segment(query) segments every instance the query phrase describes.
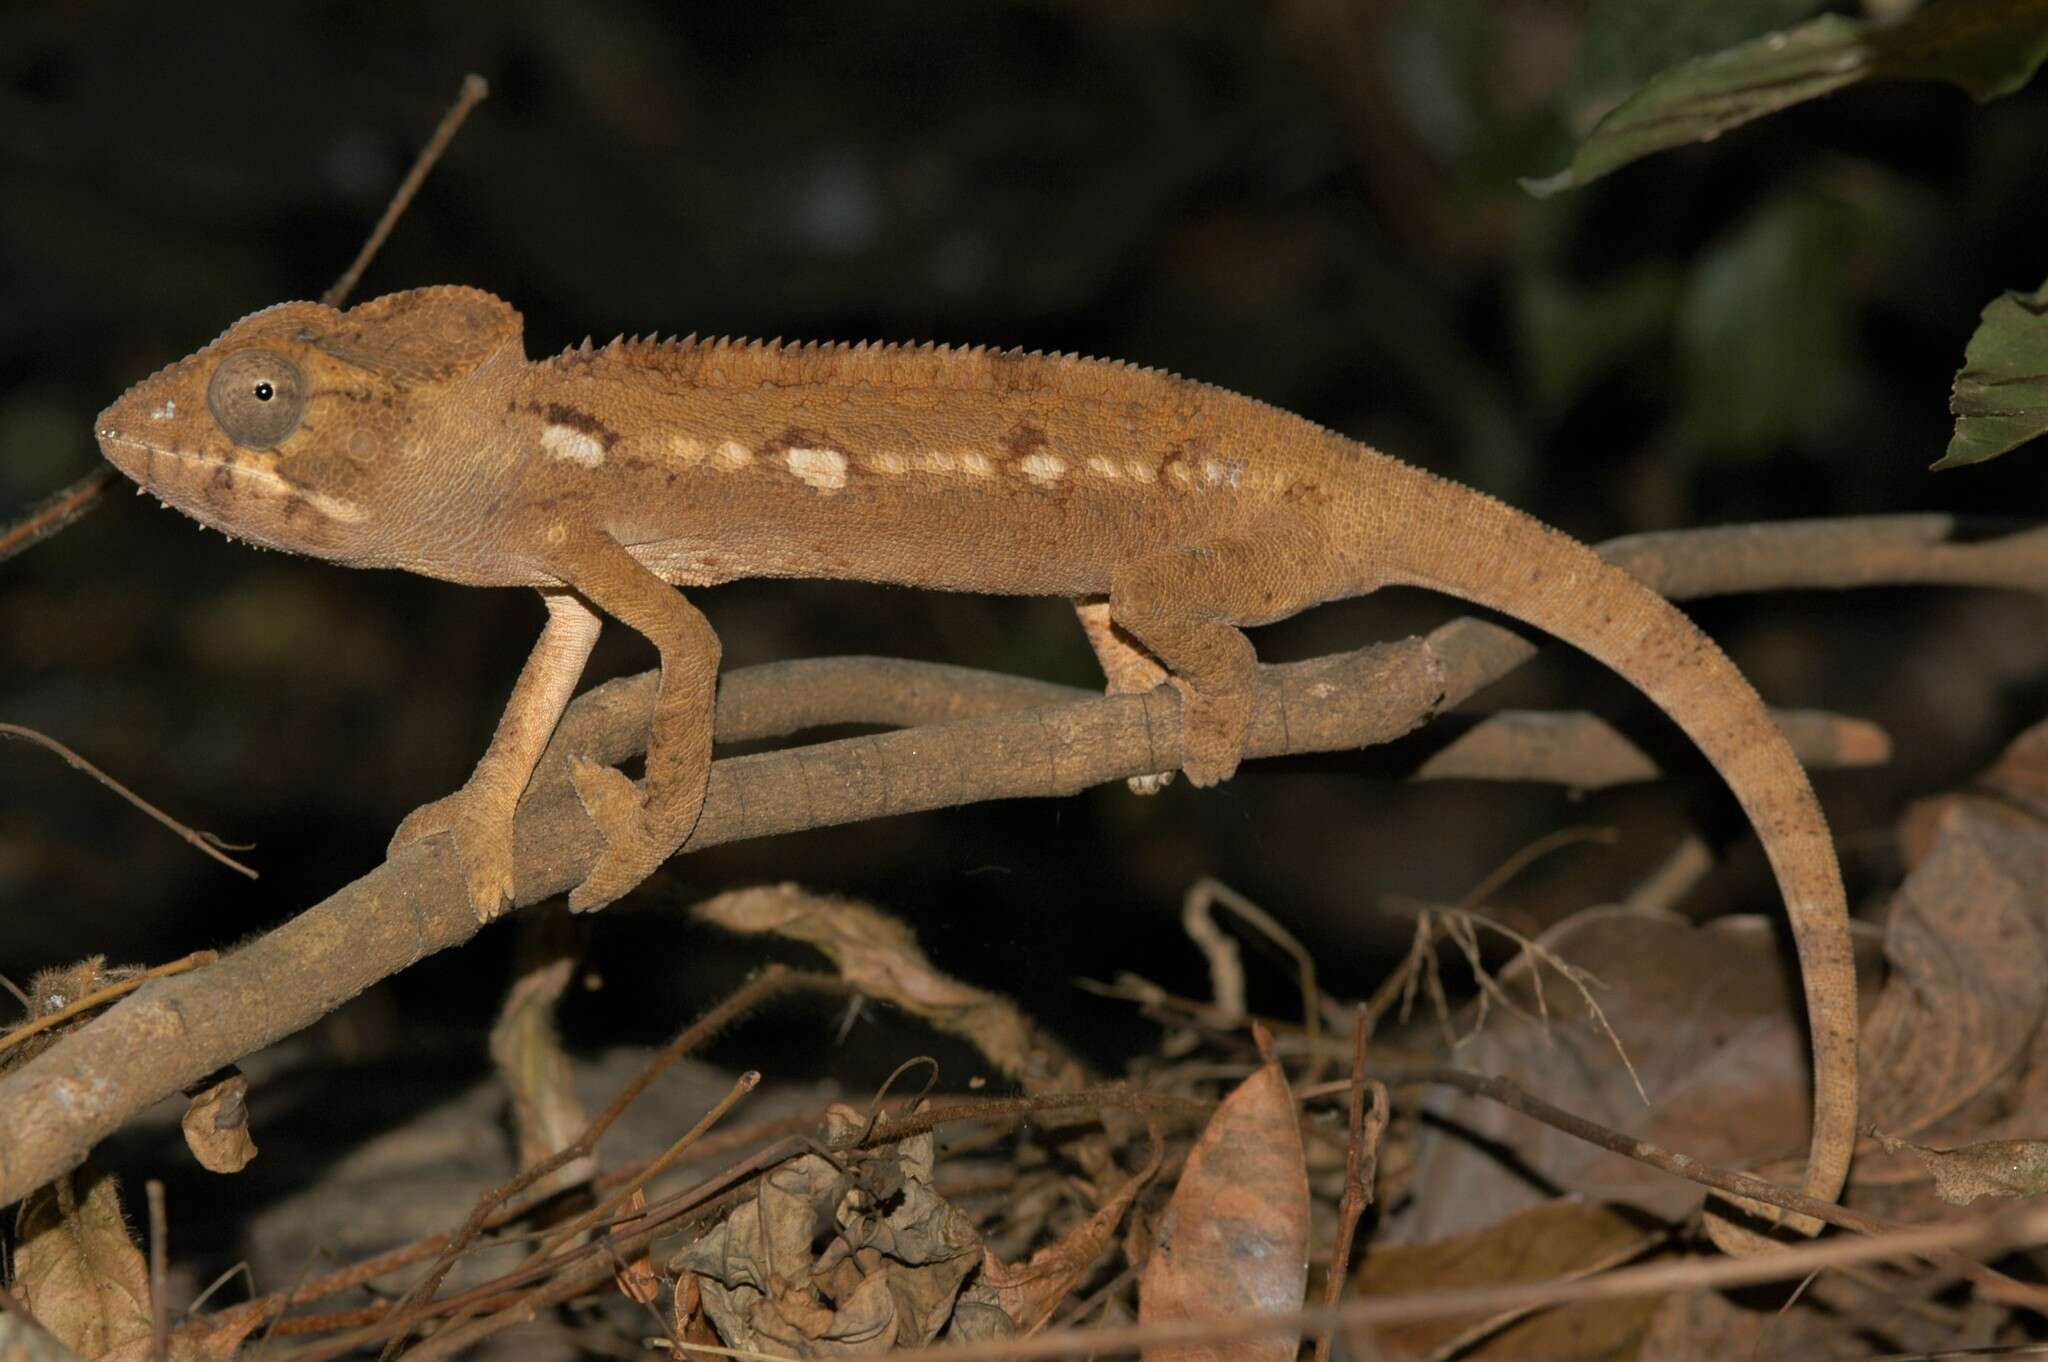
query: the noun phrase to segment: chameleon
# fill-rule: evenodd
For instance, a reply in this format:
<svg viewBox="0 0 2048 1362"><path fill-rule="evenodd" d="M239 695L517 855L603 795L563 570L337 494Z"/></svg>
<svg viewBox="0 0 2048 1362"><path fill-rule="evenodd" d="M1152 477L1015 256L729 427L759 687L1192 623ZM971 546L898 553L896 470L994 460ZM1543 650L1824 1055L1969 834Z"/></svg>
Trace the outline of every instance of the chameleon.
<svg viewBox="0 0 2048 1362"><path fill-rule="evenodd" d="M654 643L661 669L642 781L582 758L570 776L605 845L568 904L593 910L628 892L686 841L700 812L708 779L719 640L681 590L746 577L841 578L955 591L1071 598L1114 694L1176 688L1183 727L1180 771L1197 787L1234 775L1256 705L1258 660L1243 629L1390 584L1427 588L1504 614L1586 651L1648 696L1698 744L1734 793L1762 842L1789 913L1810 1020L1815 1092L1805 1191L1830 1200L1842 1189L1856 1134L1858 1008L1844 887L1822 810L1803 769L1743 674L1683 612L1585 545L1502 503L1250 397L1123 362L982 347L629 339L529 360L520 313L493 293L443 285L394 293L346 309L295 301L250 314L206 347L135 385L96 418L103 455L161 501L235 538L353 566L401 569L461 584L536 588L548 617L485 753L462 788L410 813L391 845L451 836L478 919L501 914L513 895L513 813L608 615Z"/></svg>

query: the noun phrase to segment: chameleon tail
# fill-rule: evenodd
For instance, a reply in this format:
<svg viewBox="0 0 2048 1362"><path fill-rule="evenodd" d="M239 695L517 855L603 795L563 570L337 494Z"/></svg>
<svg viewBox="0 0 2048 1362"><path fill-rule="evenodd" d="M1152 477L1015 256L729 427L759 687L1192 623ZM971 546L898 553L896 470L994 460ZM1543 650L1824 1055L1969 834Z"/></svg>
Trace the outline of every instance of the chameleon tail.
<svg viewBox="0 0 2048 1362"><path fill-rule="evenodd" d="M1436 590L1516 618L1577 647L1607 665L1654 701L1695 742L1727 782L1762 842L1788 912L1801 969L1811 1034L1815 1089L1813 1128L1803 1190L1818 1199L1835 1200L1844 1184L1856 1137L1858 1007L1845 892L1829 831L1808 777L1752 686L1711 639L1671 603L1577 541L1500 502L1355 445L1347 455L1375 461L1371 476L1344 480L1357 490L1340 510L1337 543L1358 546L1344 566L1357 574L1356 590L1401 583ZM1819 1228L1809 1218L1785 1219L1808 1234Z"/></svg>

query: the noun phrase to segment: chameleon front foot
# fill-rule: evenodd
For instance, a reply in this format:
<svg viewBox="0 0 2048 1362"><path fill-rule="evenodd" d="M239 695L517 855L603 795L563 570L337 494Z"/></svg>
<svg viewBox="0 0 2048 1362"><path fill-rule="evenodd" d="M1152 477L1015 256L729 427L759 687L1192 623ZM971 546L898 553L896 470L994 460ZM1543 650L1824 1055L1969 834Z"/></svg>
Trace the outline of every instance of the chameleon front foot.
<svg viewBox="0 0 2048 1362"><path fill-rule="evenodd" d="M656 812L643 798L640 787L615 768L580 757L573 760L571 774L580 801L603 835L605 845L590 873L569 895L569 907L576 912L594 911L619 898L647 879L686 839L702 807L702 793L672 809Z"/></svg>
<svg viewBox="0 0 2048 1362"><path fill-rule="evenodd" d="M467 786L457 792L414 809L401 823L389 843L388 853L439 834L450 835L464 874L467 895L479 923L488 923L501 915L511 903L514 891L513 810L502 806Z"/></svg>

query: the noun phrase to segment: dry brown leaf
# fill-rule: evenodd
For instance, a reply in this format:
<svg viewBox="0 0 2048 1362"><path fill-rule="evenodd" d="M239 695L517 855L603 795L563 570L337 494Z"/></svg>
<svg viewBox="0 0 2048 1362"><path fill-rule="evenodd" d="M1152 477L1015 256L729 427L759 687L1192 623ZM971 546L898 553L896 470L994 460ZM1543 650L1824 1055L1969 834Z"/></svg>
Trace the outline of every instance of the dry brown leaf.
<svg viewBox="0 0 2048 1362"><path fill-rule="evenodd" d="M240 1070L232 1067L190 1092L190 1103L181 1123L187 1145L201 1166L214 1173L229 1174L241 1171L258 1153L250 1132L247 1102L248 1080Z"/></svg>
<svg viewBox="0 0 2048 1362"><path fill-rule="evenodd" d="M1940 1129L1945 1143L1965 1143L1995 1134L2029 1137L2039 1129L1996 1129L2001 1112L1970 1113L1964 1109L1981 1100L2012 1110L2001 1090L2026 1081L2045 1059L2039 1037L2048 1002L2048 821L2029 811L2030 792L2048 785L2048 723L2016 739L1981 783L1998 797L1968 794L1924 801L1903 819L1902 834L1918 860L1886 911L1884 944L1892 975L1865 1023L1862 1040L1865 1124L1904 1136Z"/></svg>
<svg viewBox="0 0 2048 1362"><path fill-rule="evenodd" d="M1940 1149L1880 1134L1876 1137L1887 1152L1910 1154L1933 1176L1936 1196L1952 1205L1967 1205L1982 1197L2010 1198L2037 1195L2048 1190L2048 1141L2033 1139L1985 1141L1950 1149Z"/></svg>
<svg viewBox="0 0 2048 1362"><path fill-rule="evenodd" d="M591 1118L574 1089L572 1068L555 1026L555 1011L577 964L566 914L557 913L529 924L521 944L521 973L510 990L490 1036L490 1051L501 1080L510 1092L520 1167L530 1167L574 1142L587 1129ZM552 1191L578 1185L594 1171L594 1159L580 1158L543 1178L537 1186Z"/></svg>
<svg viewBox="0 0 2048 1362"><path fill-rule="evenodd" d="M79 1357L50 1334L12 1313L0 1313L0 1362L83 1362Z"/></svg>
<svg viewBox="0 0 2048 1362"><path fill-rule="evenodd" d="M168 1339L168 1362L228 1362L237 1356L244 1341L266 1320L261 1312L244 1311L226 1314L225 1322L209 1326L203 1320L174 1331ZM95 1360L99 1362L149 1362L153 1355L153 1339L146 1336L126 1343Z"/></svg>
<svg viewBox="0 0 2048 1362"><path fill-rule="evenodd" d="M73 1351L91 1359L138 1338L148 1340L152 1327L147 1266L127 1231L114 1178L87 1165L30 1195L17 1212L14 1289L45 1329Z"/></svg>
<svg viewBox="0 0 2048 1362"><path fill-rule="evenodd" d="M963 1281L980 1261L980 1242L969 1219L939 1196L932 1185L934 1142L928 1132L879 1149L842 1154L850 1173L813 1154L785 1163L763 1178L756 1193L678 1257L676 1265L695 1274L703 1310L728 1346L789 1357L858 1355L929 1344L948 1322ZM836 1106L828 1115L829 1137L842 1145L866 1123L864 1113Z"/></svg>
<svg viewBox="0 0 2048 1362"><path fill-rule="evenodd" d="M641 1304L651 1304L658 1300L660 1292L659 1276L653 1265L650 1252L644 1251L632 1260L615 1265L615 1281L623 1295ZM623 1219L635 1216L646 1208L647 1201L644 1188L636 1188L621 1208L619 1214Z"/></svg>
<svg viewBox="0 0 2048 1362"><path fill-rule="evenodd" d="M1030 1084L1059 1088L1079 1087L1086 1079L1083 1067L1029 1021L1009 1000L949 977L929 964L907 925L865 903L812 893L793 883L745 889L719 895L696 906L695 917L731 931L750 934L772 933L809 944L828 957L844 978L868 995L891 1003L941 1029L966 1039L1006 1073Z"/></svg>
<svg viewBox="0 0 2048 1362"><path fill-rule="evenodd" d="M1138 1191L1158 1172L1164 1147L1155 1144L1151 1160L1087 1219L1056 1242L1033 1253L1025 1264L1004 1264L985 1244L982 1251L982 1267L975 1291L976 1302L998 1305L1018 1333L1030 1334L1038 1331L1110 1245L1118 1226Z"/></svg>
<svg viewBox="0 0 2048 1362"><path fill-rule="evenodd" d="M1223 1101L1189 1154L1181 1179L1160 1221L1155 1246L1141 1277L1139 1315L1143 1323L1242 1318L1248 1314L1289 1312L1301 1308L1307 1283L1309 1210L1307 1177L1294 1100L1278 1064L1269 1059ZM1292 1362L1299 1343L1297 1333L1274 1334L1216 1344L1178 1344L1144 1349L1146 1362Z"/></svg>
<svg viewBox="0 0 2048 1362"><path fill-rule="evenodd" d="M1399 1296L1449 1289L1569 1278L1600 1270L1634 1258L1657 1237L1614 1208L1573 1201L1552 1201L1504 1220L1484 1230L1435 1242L1375 1248L1351 1279L1356 1292L1365 1296ZM1534 1362L1541 1359L1625 1359L1634 1357L1660 1301L1656 1298L1636 1298L1497 1317L1457 1317L1374 1327L1352 1337L1357 1354L1393 1362L1450 1354L1460 1339L1468 1345L1454 1351L1461 1362Z"/></svg>
<svg viewBox="0 0 2048 1362"><path fill-rule="evenodd" d="M1647 1108L1599 1022L1552 968L1517 960L1497 980L1511 1008L1497 1008L1484 1030L1451 1053L1460 1066L1502 1076L1575 1113L1711 1163L1740 1166L1805 1148L1810 1076L1801 999L1774 921L1752 917L1728 918L1700 928L1672 915L1596 907L1576 914L1542 935L1538 944L1602 982L1595 994L1653 1103ZM1418 1130L1406 1210L1382 1223L1380 1243L1429 1242L1477 1231L1568 1189L1591 1199L1632 1205L1667 1219L1688 1213L1702 1199L1699 1187L1591 1146L1484 1101L1439 1088L1423 1099L1433 1119Z"/></svg>

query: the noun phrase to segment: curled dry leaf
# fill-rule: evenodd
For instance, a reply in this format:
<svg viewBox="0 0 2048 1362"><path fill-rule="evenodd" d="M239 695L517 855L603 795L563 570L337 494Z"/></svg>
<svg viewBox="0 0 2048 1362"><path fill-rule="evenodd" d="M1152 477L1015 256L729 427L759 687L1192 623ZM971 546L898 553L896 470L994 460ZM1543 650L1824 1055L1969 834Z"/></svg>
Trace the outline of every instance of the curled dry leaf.
<svg viewBox="0 0 2048 1362"><path fill-rule="evenodd" d="M1643 1225L1613 1208L1571 1201L1555 1201L1521 1212L1485 1229L1428 1243L1376 1247L1352 1276L1352 1286L1362 1296L1403 1296L1450 1289L1573 1278L1606 1269L1635 1257L1657 1240ZM1359 1329L1351 1335L1356 1355L1396 1362L1453 1355L1466 1362L1521 1362L1525 1359L1625 1358L1634 1356L1658 1306L1657 1297L1644 1297L1504 1316L1454 1317Z"/></svg>
<svg viewBox="0 0 2048 1362"><path fill-rule="evenodd" d="M987 1246L983 1246L981 1274L966 1296L977 1303L998 1306L1016 1332L1027 1334L1037 1332L1106 1250L1134 1197L1156 1175L1163 1157L1163 1145L1155 1144L1149 1164L1131 1177L1086 1220L1057 1241L1033 1253L1026 1264L1004 1264Z"/></svg>
<svg viewBox="0 0 2048 1362"><path fill-rule="evenodd" d="M935 1144L929 1132L881 1149L843 1153L850 1174L818 1155L804 1155L764 1176L757 1192L681 1255L676 1265L697 1275L703 1308L728 1346L785 1357L861 1355L927 1344L937 1337L951 1316L961 1283L979 1262L979 1240L969 1219L938 1195L932 1184ZM865 1124L865 1114L835 1106L827 1119L834 1142L848 1138Z"/></svg>
<svg viewBox="0 0 2048 1362"><path fill-rule="evenodd" d="M229 1174L241 1171L258 1153L249 1129L248 1080L239 1069L230 1068L189 1091L190 1103L181 1123L186 1142L197 1161L210 1172Z"/></svg>
<svg viewBox="0 0 2048 1362"><path fill-rule="evenodd" d="M659 1279L649 1253L644 1251L631 1260L615 1263L614 1278L622 1294L643 1306L659 1300ZM644 1188L637 1188L620 1209L621 1217L633 1217L645 1210L647 1202Z"/></svg>
<svg viewBox="0 0 2048 1362"><path fill-rule="evenodd" d="M812 893L793 883L731 891L698 904L696 917L737 933L771 933L809 944L829 958L844 978L868 995L890 1003L940 1029L967 1039L1007 1074L1035 1087L1074 1088L1086 1081L1083 1067L1025 1017L1009 1000L949 977L931 965L907 925L863 902Z"/></svg>
<svg viewBox="0 0 2048 1362"><path fill-rule="evenodd" d="M520 951L520 974L509 991L490 1037L490 1052L499 1075L510 1095L520 1168L528 1168L576 1141L590 1124L590 1116L574 1088L572 1067L555 1025L555 1012L577 964L566 913L537 918L525 926ZM538 1186L557 1191L580 1183L592 1176L594 1159L578 1159L543 1178Z"/></svg>
<svg viewBox="0 0 2048 1362"><path fill-rule="evenodd" d="M1293 1097L1278 1064L1269 1059L1223 1101L1191 1151L1177 1187L1159 1223L1155 1244L1140 1281L1140 1322L1231 1319L1299 1310L1307 1286L1309 1198L1303 1150ZM1299 1334L1277 1332L1223 1343L1153 1346L1142 1351L1146 1362L1291 1362L1298 1348Z"/></svg>
<svg viewBox="0 0 2048 1362"><path fill-rule="evenodd" d="M148 1269L125 1224L115 1178L86 1166L38 1190L23 1202L16 1216L13 1289L46 1330L66 1346L85 1357L96 1358L124 1344L152 1336Z"/></svg>

